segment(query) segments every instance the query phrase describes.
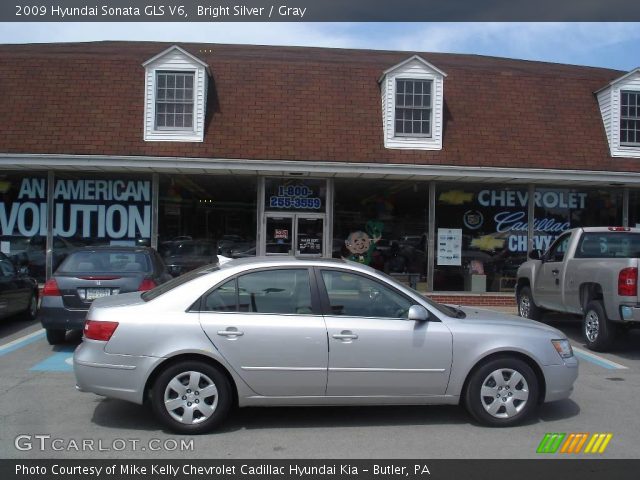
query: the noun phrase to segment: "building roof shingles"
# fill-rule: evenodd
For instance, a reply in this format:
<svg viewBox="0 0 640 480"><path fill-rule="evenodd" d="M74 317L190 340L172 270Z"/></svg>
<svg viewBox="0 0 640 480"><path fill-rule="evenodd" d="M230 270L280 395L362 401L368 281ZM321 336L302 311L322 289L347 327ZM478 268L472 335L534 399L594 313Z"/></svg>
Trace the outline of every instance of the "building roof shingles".
<svg viewBox="0 0 640 480"><path fill-rule="evenodd" d="M621 171L640 171L638 160L611 158L597 101L594 92L625 73L614 70L457 54L204 44L177 44L208 64L211 74L204 143L147 142L143 141L144 73L142 63L172 45L152 42L99 42L95 43L0 45L0 153L160 156L238 159L318 161L575 169ZM389 150L384 148L379 77L383 71L416 53L447 73L444 85L444 130L442 151Z"/></svg>

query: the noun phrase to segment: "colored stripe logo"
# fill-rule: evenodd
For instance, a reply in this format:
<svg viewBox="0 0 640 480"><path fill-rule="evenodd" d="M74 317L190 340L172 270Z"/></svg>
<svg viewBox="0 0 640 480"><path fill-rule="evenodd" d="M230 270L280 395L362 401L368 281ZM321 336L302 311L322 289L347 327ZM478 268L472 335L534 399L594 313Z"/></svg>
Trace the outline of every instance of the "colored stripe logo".
<svg viewBox="0 0 640 480"><path fill-rule="evenodd" d="M546 433L538 446L536 453L551 454L557 453L568 454L577 454L581 453L590 454L600 454L604 453L613 436L613 433L596 433L592 434L581 432L579 433Z"/></svg>

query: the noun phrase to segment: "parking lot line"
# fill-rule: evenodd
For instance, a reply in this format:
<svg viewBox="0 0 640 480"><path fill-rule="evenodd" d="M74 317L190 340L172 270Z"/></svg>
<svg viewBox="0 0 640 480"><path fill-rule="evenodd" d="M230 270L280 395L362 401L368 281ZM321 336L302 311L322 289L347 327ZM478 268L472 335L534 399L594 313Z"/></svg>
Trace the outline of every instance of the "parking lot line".
<svg viewBox="0 0 640 480"><path fill-rule="evenodd" d="M599 356L590 352L572 346L574 352L579 358L590 362L607 369L628 369L628 367L620 364Z"/></svg>
<svg viewBox="0 0 640 480"><path fill-rule="evenodd" d="M5 355L21 348L29 344L36 342L42 338L45 334L45 329L40 329L36 331L18 338L12 341L2 345L0 345L0 356Z"/></svg>

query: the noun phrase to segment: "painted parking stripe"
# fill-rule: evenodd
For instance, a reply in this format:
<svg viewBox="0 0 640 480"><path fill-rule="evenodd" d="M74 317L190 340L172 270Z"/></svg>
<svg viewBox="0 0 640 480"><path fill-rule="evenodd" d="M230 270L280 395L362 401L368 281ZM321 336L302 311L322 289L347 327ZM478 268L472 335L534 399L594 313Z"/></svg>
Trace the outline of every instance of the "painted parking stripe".
<svg viewBox="0 0 640 480"><path fill-rule="evenodd" d="M12 352L32 343L34 343L38 341L45 336L45 329L39 329L39 330L23 336L17 339L2 345L0 345L0 356L2 356Z"/></svg>
<svg viewBox="0 0 640 480"><path fill-rule="evenodd" d="M628 367L618 363L612 361L582 349L572 346L573 350L577 356L581 359L585 360L607 369L628 369Z"/></svg>
<svg viewBox="0 0 640 480"><path fill-rule="evenodd" d="M75 345L64 345L52 355L30 368L31 371L44 371L65 372L69 372L73 371L73 365L72 361L73 357L73 353L76 347Z"/></svg>

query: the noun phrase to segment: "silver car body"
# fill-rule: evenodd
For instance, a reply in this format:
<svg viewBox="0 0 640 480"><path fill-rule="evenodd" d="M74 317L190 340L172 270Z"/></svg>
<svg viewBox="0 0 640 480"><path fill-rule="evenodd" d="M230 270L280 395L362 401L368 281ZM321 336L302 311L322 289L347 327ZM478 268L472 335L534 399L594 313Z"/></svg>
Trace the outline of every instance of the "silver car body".
<svg viewBox="0 0 640 480"><path fill-rule="evenodd" d="M368 404L458 404L465 380L475 366L489 355L507 351L527 359L539 376L543 376L540 401L554 401L569 397L578 373L576 357L562 359L551 343L551 339L566 339L565 335L551 327L519 317L473 308L464 308L466 318L449 317L419 294L370 268L340 260L300 260L271 257L233 260L145 303L138 292L95 300L88 314L87 319L120 322L109 342L84 339L74 354L74 366L78 389L142 404L154 377L162 365L179 356L200 356L218 364L229 374L236 388L238 406ZM201 296L234 275L253 270L283 267L341 270L361 274L392 287L429 311L429 321L302 314L291 315L242 313L200 312L191 308Z"/></svg>

